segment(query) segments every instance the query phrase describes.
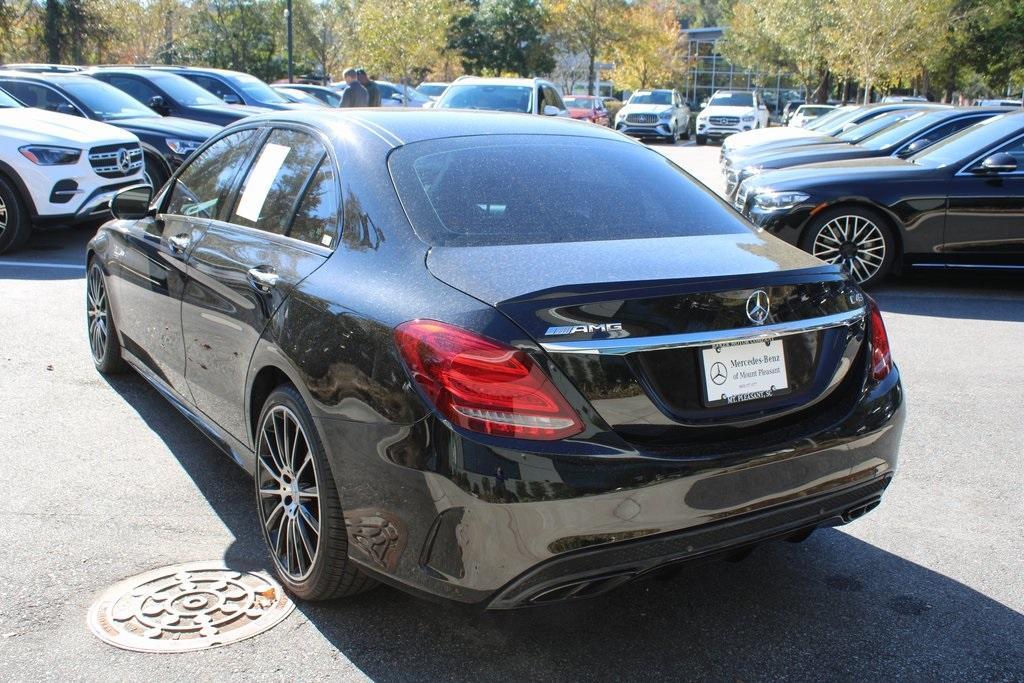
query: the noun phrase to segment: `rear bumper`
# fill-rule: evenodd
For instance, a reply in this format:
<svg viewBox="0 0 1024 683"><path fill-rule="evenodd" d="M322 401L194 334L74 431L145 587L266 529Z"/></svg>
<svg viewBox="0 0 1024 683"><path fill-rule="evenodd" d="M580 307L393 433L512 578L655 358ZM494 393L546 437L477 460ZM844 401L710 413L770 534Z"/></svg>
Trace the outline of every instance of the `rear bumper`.
<svg viewBox="0 0 1024 683"><path fill-rule="evenodd" d="M897 369L880 384L864 392L851 411L832 423L768 447L738 446L736 451L705 458L616 451L582 454L518 451L468 438L430 417L412 425L363 425L326 418L319 420L346 516L350 557L370 573L402 589L498 610L573 596L558 593L569 583L588 583L579 597L595 593L663 566L733 550L810 527L849 520L849 511L879 496L895 470L904 417L903 398ZM604 575L611 579L606 586L588 585Z"/></svg>
<svg viewBox="0 0 1024 683"><path fill-rule="evenodd" d="M822 526L837 526L853 521L877 506L892 477L891 472L870 481L761 512L749 514L679 532L587 550L551 560L527 572L502 589L488 605L488 609L509 609L596 596L657 571L686 563L727 555L762 542L783 538Z"/></svg>

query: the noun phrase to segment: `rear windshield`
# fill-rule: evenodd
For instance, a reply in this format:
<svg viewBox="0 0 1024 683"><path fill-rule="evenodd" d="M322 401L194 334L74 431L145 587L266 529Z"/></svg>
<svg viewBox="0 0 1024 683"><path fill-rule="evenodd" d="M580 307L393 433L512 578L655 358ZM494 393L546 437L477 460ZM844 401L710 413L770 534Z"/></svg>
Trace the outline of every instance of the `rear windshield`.
<svg viewBox="0 0 1024 683"><path fill-rule="evenodd" d="M480 246L571 242L742 233L748 229L712 194L660 154L630 142L579 137L498 135L443 139L410 144L393 152L388 163L399 195L420 238L432 246Z"/></svg>
<svg viewBox="0 0 1024 683"><path fill-rule="evenodd" d="M447 88L443 97L436 106L440 108L492 110L514 112L529 113L531 109L532 88L523 86L495 85L452 85Z"/></svg>

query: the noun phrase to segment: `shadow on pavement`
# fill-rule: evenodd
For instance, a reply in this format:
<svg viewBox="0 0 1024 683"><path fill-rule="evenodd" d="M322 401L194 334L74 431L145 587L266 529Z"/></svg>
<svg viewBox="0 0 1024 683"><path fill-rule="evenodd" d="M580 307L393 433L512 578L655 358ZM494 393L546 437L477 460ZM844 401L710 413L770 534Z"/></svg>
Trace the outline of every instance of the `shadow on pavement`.
<svg viewBox="0 0 1024 683"><path fill-rule="evenodd" d="M801 546L782 543L764 545L742 564L718 562L684 568L671 579L634 584L592 601L503 613L485 613L425 601L382 587L352 599L320 604L301 603L298 610L346 657L374 680L501 679L777 679L783 676L798 679L878 680L896 674L902 678L1018 680L1024 676L1024 616L961 583L836 530L820 530ZM111 379L110 384L160 437L237 540L224 552L228 565L240 569L269 569L252 504L251 479L137 375ZM885 503L876 514L886 515Z"/></svg>
<svg viewBox="0 0 1024 683"><path fill-rule="evenodd" d="M46 281L77 279L85 279L85 252L87 243L97 233L94 227L79 226L71 228L59 228L34 232L26 246L13 252L4 254L0 259L0 279Z"/></svg>
<svg viewBox="0 0 1024 683"><path fill-rule="evenodd" d="M1024 271L1014 272L953 269L940 270L912 270L898 278L891 278L871 293L878 300L883 312L960 319L993 320L1016 322L1024 321Z"/></svg>

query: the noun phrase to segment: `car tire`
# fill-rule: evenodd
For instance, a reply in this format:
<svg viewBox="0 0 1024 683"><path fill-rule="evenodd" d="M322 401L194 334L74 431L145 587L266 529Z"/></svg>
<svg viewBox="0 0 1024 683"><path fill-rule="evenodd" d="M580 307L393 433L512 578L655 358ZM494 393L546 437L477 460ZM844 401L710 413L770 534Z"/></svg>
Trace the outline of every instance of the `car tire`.
<svg viewBox="0 0 1024 683"><path fill-rule="evenodd" d="M840 264L864 288L875 286L890 273L897 256L897 246L889 220L875 209L859 206L841 206L823 212L816 216L805 230L800 243L802 249L828 262Z"/></svg>
<svg viewBox="0 0 1024 683"><path fill-rule="evenodd" d="M378 583L364 573L348 556L348 543L345 519L326 453L307 407L296 389L288 384L276 388L265 401L257 425L255 488L257 511L262 533L277 576L287 590L298 598L311 601L326 600L354 595L373 588Z"/></svg>
<svg viewBox="0 0 1024 683"><path fill-rule="evenodd" d="M690 129L689 122L687 122L684 127L681 139L688 141L690 138Z"/></svg>
<svg viewBox="0 0 1024 683"><path fill-rule="evenodd" d="M706 136L698 134L695 137L695 142L697 146L702 146L706 144L707 140Z"/></svg>
<svg viewBox="0 0 1024 683"><path fill-rule="evenodd" d="M13 251L23 246L28 240L32 231L31 221L19 192L9 180L0 176L0 254Z"/></svg>
<svg viewBox="0 0 1024 683"><path fill-rule="evenodd" d="M129 368L122 358L122 349L110 307L106 276L102 266L95 258L88 263L86 300L87 312L87 335L94 364L98 371L105 375L121 374Z"/></svg>
<svg viewBox="0 0 1024 683"><path fill-rule="evenodd" d="M153 190L154 197L170 176L163 161L151 154L146 154L144 158L144 169L145 175Z"/></svg>

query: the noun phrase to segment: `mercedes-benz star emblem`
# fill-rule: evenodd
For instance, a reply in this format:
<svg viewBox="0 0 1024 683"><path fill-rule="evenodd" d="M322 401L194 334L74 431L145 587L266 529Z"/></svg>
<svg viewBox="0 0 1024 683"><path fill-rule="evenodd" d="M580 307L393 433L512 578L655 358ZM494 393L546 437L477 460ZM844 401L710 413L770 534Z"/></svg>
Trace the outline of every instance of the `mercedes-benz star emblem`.
<svg viewBox="0 0 1024 683"><path fill-rule="evenodd" d="M717 385L721 385L724 384L727 378L727 367L721 362L716 362L711 366L710 373L710 377L713 383Z"/></svg>
<svg viewBox="0 0 1024 683"><path fill-rule="evenodd" d="M131 163L128 149L122 148L117 151L117 166L121 172L126 173L130 170Z"/></svg>
<svg viewBox="0 0 1024 683"><path fill-rule="evenodd" d="M746 303L746 313L751 322L759 325L765 323L769 316L770 310L770 300L768 294L763 290L756 290L748 299Z"/></svg>

